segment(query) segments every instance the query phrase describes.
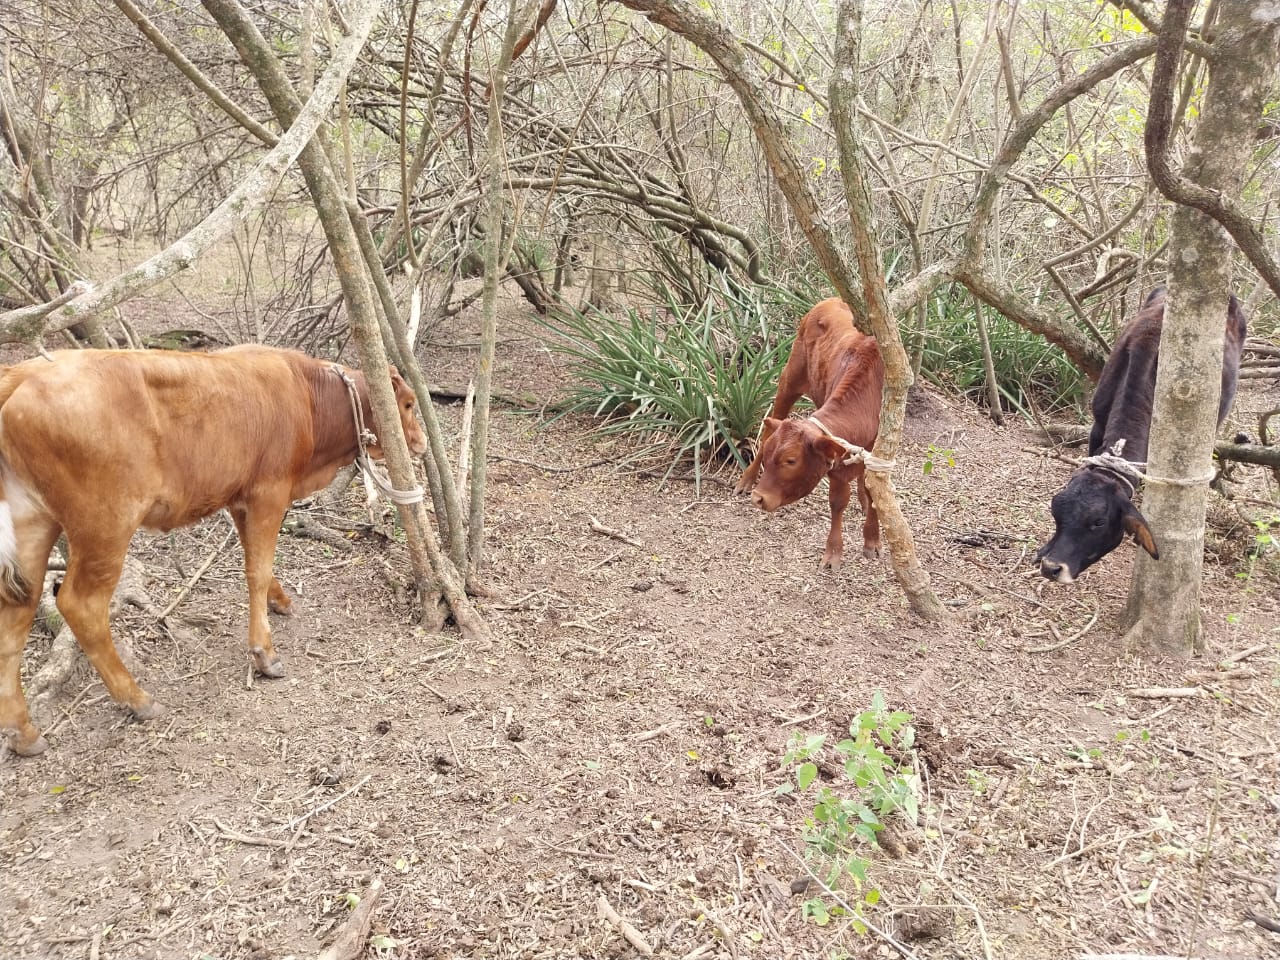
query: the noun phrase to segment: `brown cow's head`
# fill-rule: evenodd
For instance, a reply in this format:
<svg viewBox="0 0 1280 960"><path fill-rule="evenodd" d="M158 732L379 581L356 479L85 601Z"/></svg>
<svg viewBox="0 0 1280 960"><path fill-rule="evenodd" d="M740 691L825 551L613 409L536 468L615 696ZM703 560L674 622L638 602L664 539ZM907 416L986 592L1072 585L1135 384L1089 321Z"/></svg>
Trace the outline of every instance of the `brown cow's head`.
<svg viewBox="0 0 1280 960"><path fill-rule="evenodd" d="M390 376L404 434L409 450L416 455L422 455L428 451L428 441L415 415L416 396L394 365L389 365ZM384 454L380 441L376 441L367 445L365 449L368 455L376 459L382 458Z"/></svg>
<svg viewBox="0 0 1280 960"><path fill-rule="evenodd" d="M769 435L762 449L760 458L761 470L759 479L751 494L752 502L768 513L807 496L830 471L835 463L845 456L845 451L835 440L810 421L767 419L764 424Z"/></svg>
<svg viewBox="0 0 1280 960"><path fill-rule="evenodd" d="M1115 549L1127 533L1154 558L1159 559L1159 553L1146 520L1130 500L1131 489L1126 482L1107 471L1085 467L1074 472L1066 486L1052 498L1051 507L1056 529L1054 535L1036 555L1043 577L1065 584L1071 583L1087 568Z"/></svg>

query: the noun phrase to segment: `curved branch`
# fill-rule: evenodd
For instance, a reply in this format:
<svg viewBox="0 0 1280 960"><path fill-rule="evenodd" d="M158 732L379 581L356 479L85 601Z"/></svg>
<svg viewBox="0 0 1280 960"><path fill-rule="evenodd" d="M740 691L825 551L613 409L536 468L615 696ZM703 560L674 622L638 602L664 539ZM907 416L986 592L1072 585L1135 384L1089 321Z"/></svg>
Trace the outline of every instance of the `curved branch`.
<svg viewBox="0 0 1280 960"><path fill-rule="evenodd" d="M1234 202L1219 191L1206 188L1172 170L1169 147L1172 126L1173 86L1191 7L1191 0L1170 0L1157 47L1148 117L1144 133L1144 145L1151 179L1166 198L1176 203L1197 209L1219 223L1231 236L1250 263L1268 285L1275 296L1280 297L1280 266L1267 250L1264 238L1253 222Z"/></svg>
<svg viewBox="0 0 1280 960"><path fill-rule="evenodd" d="M779 187L787 197L793 215L814 250L815 256L840 296L852 308L856 322L865 326L866 309L853 273L838 252L834 238L816 198L809 186L801 163L786 134L786 129L776 109L765 94L759 66L745 55L743 46L727 29L685 0L613 0L623 6L643 14L652 22L688 40L711 57L720 68L743 108Z"/></svg>
<svg viewBox="0 0 1280 960"><path fill-rule="evenodd" d="M308 143L327 115L343 79L353 66L376 17L378 3L370 3L364 7L351 35L344 39L328 69L317 84L312 95L289 129L236 189L198 225L169 247L133 268L118 275L91 292L62 307L52 315L45 332L50 333L65 329L99 312L132 297L191 265L200 255L254 211L264 205L282 177ZM0 342L16 339L7 328L0 328Z"/></svg>

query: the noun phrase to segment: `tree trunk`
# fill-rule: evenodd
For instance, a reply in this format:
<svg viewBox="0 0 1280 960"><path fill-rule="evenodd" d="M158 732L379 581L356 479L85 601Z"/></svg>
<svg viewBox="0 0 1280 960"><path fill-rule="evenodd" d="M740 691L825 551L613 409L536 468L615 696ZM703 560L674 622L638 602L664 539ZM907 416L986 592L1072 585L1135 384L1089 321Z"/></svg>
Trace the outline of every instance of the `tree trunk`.
<svg viewBox="0 0 1280 960"><path fill-rule="evenodd" d="M473 432L470 446L472 469L469 491L468 550L468 576L475 576L480 568L484 538L484 494L487 475L487 445L492 389L492 371L496 347L496 316L498 287L505 259L503 222L506 210L506 194L504 180L506 157L502 125L502 113L507 71L511 63L522 17L519 10L519 0L508 0L509 6L504 40L490 74L485 178L487 183L488 207L485 213L483 300L480 355L475 379L476 395ZM516 230L513 225L511 235L514 242Z"/></svg>
<svg viewBox="0 0 1280 960"><path fill-rule="evenodd" d="M1200 648L1200 590L1207 491L1219 402L1225 316L1231 288L1232 241L1215 220L1191 206L1178 206L1172 218L1169 298L1162 333L1150 440L1144 509L1161 554L1157 562L1140 552L1125 612L1126 643L1154 658L1184 656ZM1248 0L1222 0L1206 95L1183 178L1227 198L1238 197L1254 141L1254 132L1277 65L1280 15ZM1192 0L1170 0L1154 73L1147 136L1153 174L1162 162L1169 121L1172 81ZM1162 176L1155 177L1163 192L1168 192Z"/></svg>
<svg viewBox="0 0 1280 960"><path fill-rule="evenodd" d="M873 452L875 457L892 463L899 451L908 390L912 382L911 368L893 315L889 312L881 257L874 235L871 199L862 165L860 147L855 133L862 8L861 0L842 0L837 9L835 68L831 85L830 100L855 247L869 324L876 337L886 369L879 428ZM890 470L867 465L866 484L880 518L882 534L889 548L892 567L914 613L930 621L942 621L946 611L933 590L916 554L913 536L897 502Z"/></svg>
<svg viewBox="0 0 1280 960"><path fill-rule="evenodd" d="M331 166L321 133L316 135L298 157L300 165L327 240L351 320L352 331L369 388L370 400L392 483L402 491L416 486L411 457L400 426L387 368L388 359L379 331L366 265L345 205L343 192ZM422 504L399 505L414 577L421 594L438 582L464 638L487 639L488 629L466 596L462 579L440 551ZM233 0L202 0L205 7L226 34L257 81L281 125L289 125L302 107L277 57L244 10ZM374 10L364 7L359 14L375 13L381 0L367 0ZM349 11L352 20L366 18ZM369 14L365 32L374 17Z"/></svg>

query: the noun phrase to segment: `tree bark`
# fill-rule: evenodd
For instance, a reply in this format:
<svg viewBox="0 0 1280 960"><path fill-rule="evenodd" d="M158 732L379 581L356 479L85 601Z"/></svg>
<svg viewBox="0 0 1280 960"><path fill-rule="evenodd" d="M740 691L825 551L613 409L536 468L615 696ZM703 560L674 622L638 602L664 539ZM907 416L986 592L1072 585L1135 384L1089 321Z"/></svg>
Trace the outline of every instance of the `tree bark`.
<svg viewBox="0 0 1280 960"><path fill-rule="evenodd" d="M1180 657L1200 648L1200 590L1207 491L1219 402L1225 313L1231 289L1232 242L1213 218L1180 200L1172 220L1169 299L1162 334L1151 429L1144 511L1161 552L1158 562L1139 554L1124 616L1127 644L1154 658ZM1194 135L1193 148L1182 178L1171 178L1164 150L1172 106L1172 85L1192 0L1169 0L1152 80L1147 139L1149 164L1163 193L1171 180L1180 179L1220 198L1238 197L1254 141L1254 132L1280 56L1280 9L1243 0L1222 0L1204 104Z"/></svg>
<svg viewBox="0 0 1280 960"><path fill-rule="evenodd" d="M518 0L508 0L509 6L503 43L491 70L488 91L489 98L486 143L487 148L485 178L488 207L485 212L484 269L480 354L475 379L476 394L470 451L472 464L469 491L469 515L467 529L468 576L476 576L481 566L484 538L484 496L487 473L487 445L492 389L492 372L496 349L496 319L498 286L505 261L503 221L505 217L506 195L504 180L506 161L502 114L507 72L513 58L522 18ZM517 229L513 224L511 231L513 240Z"/></svg>
<svg viewBox="0 0 1280 960"><path fill-rule="evenodd" d="M835 68L831 84L830 99L853 237L869 324L877 340L886 369L878 433L873 451L875 458L892 462L899 452L908 390L913 380L909 360L902 344L896 321L889 310L880 254L874 233L871 199L862 165L860 146L856 137L858 84L863 0L841 0L837 10ZM866 468L866 485L880 518L882 536L888 545L892 567L914 613L934 622L945 619L945 609L933 590L916 554L913 536L898 504L890 471Z"/></svg>

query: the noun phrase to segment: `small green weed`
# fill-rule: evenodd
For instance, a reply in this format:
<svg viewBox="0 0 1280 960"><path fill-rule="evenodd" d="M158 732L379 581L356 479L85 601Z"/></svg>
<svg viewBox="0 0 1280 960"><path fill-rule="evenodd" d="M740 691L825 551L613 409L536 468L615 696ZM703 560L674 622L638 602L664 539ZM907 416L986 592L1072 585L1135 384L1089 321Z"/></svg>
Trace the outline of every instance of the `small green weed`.
<svg viewBox="0 0 1280 960"><path fill-rule="evenodd" d="M830 748L843 770L845 779L836 785L816 784L812 816L806 819L805 843L808 864L828 892L835 891L846 877L852 881L860 897L853 899L815 897L804 903L804 915L822 925L835 916L848 916L850 906L856 912L879 901L879 891L869 882L868 871L887 819L897 814L914 826L919 816L920 782L912 761L915 736L910 713L889 710L881 693L874 693L870 708L859 713L850 724L850 736ZM794 765L795 784L785 783L779 792L808 791L818 782L819 762L824 756L825 736L795 734L783 762ZM860 933L864 927L855 916L849 918Z"/></svg>

